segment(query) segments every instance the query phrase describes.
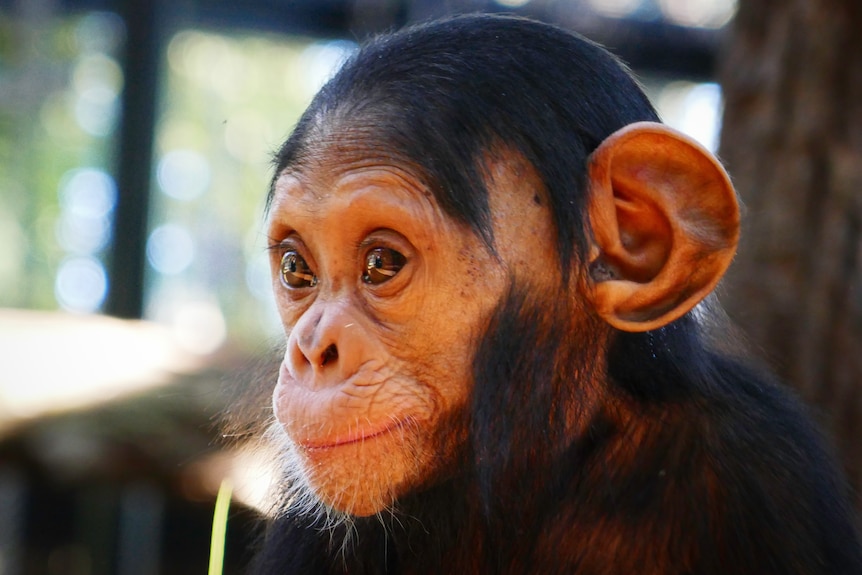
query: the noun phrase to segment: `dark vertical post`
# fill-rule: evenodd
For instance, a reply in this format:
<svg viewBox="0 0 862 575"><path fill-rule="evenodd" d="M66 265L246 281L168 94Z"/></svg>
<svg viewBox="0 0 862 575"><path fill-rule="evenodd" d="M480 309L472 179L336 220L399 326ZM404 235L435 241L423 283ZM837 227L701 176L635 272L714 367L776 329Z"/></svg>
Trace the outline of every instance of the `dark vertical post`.
<svg viewBox="0 0 862 575"><path fill-rule="evenodd" d="M109 289L105 310L108 314L124 318L141 318L143 311L144 274L145 269L150 187L159 67L163 37L158 16L159 0L122 0L118 5L127 30L123 63L124 83L117 168L118 199L115 209L112 242L109 264Z"/></svg>

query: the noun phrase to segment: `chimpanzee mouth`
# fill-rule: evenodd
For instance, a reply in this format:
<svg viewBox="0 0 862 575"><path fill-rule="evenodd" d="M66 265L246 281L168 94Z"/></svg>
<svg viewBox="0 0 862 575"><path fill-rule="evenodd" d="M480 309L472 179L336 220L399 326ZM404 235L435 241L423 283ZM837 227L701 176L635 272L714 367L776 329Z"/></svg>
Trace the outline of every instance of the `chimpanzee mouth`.
<svg viewBox="0 0 862 575"><path fill-rule="evenodd" d="M345 433L333 434L327 437L306 439L297 441L298 446L306 451L323 451L345 446L360 444L373 439L376 439L400 429L404 426L404 420L392 420L381 426L376 426L361 427L349 430Z"/></svg>

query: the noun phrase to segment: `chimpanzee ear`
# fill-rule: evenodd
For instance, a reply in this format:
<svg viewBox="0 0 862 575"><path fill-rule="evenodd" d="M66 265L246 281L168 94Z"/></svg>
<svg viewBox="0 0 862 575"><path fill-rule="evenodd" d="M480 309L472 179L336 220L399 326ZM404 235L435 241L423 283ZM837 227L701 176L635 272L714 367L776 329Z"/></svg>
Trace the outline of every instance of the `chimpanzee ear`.
<svg viewBox="0 0 862 575"><path fill-rule="evenodd" d="M645 331L658 328L685 314L713 289L728 267L736 251L739 229L739 210L735 193L726 172L711 154L691 139L661 124L644 122L629 125L612 134L594 151L589 160L590 197L588 209L593 242L589 256L589 296L599 315L614 327L626 331Z"/></svg>

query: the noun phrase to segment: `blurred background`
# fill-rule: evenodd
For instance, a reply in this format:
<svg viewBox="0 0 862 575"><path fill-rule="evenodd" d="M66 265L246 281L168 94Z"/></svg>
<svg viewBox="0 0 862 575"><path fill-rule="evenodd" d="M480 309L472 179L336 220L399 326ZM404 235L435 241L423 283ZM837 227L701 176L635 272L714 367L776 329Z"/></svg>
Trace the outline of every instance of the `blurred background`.
<svg viewBox="0 0 862 575"><path fill-rule="evenodd" d="M739 188L749 205L754 236L781 250L779 268L767 282L764 251L739 256L758 264L739 273L726 294L732 313L770 327L756 343L808 398L828 406L821 376L785 360L794 350L770 347L769 333L796 343L794 319L803 316L803 298L787 293L796 275L785 254L804 231L845 230L839 281L828 284L832 304L844 297L850 308L833 305L817 325L826 331L833 316L850 321L839 355L859 358L860 278L859 143L847 126L857 126L859 79L834 88L841 96L840 116L810 119L803 106L822 106L780 72L789 68L798 78L803 55L793 58L775 47L794 45L803 52L817 2L707 0L113 0L0 0L0 574L197 574L206 570L214 497L223 478L231 476L237 489L228 528L225 573L240 573L256 530L252 526L268 476L252 457L222 443L216 419L231 404L232 384L276 377L259 358L279 343L279 328L270 289L261 225L271 157L315 92L366 35L450 13L482 11L516 13L559 24L605 44L632 67L665 120L740 165ZM796 196L809 225L801 227L788 216L757 228L757 218L771 212L747 183L766 181L756 168L775 165L752 154L752 145L776 154L785 141L798 156L816 149L817 138L781 138L786 118L798 113L823 142L848 132L839 151L841 172L828 154L819 176L832 175L827 185L805 172L821 197L838 181L846 202L834 208L847 217L825 227L810 223L813 201ZM830 35L810 44L822 54L824 41L841 45L834 60L862 63L843 31L862 21L855 6L835 14ZM815 364L848 380L837 402L859 408L858 361L842 372L824 354L815 354ZM735 91L734 133L722 135L723 86ZM803 95L795 107L764 104L769 88ZM776 320L755 313L768 311L762 291L786 293ZM829 428L855 446L856 427L839 429L826 417ZM767 22L787 26L771 34ZM797 246L808 254L811 242Z"/></svg>

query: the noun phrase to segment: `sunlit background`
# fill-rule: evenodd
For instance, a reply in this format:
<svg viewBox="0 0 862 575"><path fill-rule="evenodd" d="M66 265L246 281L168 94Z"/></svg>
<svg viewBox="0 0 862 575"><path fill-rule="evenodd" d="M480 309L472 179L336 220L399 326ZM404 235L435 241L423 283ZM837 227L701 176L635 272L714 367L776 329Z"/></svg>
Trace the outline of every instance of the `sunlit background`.
<svg viewBox="0 0 862 575"><path fill-rule="evenodd" d="M736 6L733 0L406 1L188 2L156 14L154 117L150 127L152 146L129 143L139 111L126 96L141 87L141 78L129 74L127 56L136 2L59 2L44 0L0 1L0 573L201 573L205 566L209 506L222 475L240 475L239 500L253 506L261 488L247 477L266 478L245 457L233 457L218 448L211 419L226 403L223 382L242 370L246 360L278 340L278 330L262 236L263 203L270 175L270 158L315 92L369 32L444 13L447 9L509 11L553 21L607 44L631 64L665 121L716 149L722 107L721 88L712 81L711 59ZM144 166L149 190L140 220L146 227L132 250L120 254L116 239L135 235L118 213L124 197L119 167L123 149L131 149ZM112 309L111 296L141 294L140 317ZM143 282L130 282L117 270L142 253ZM44 531L41 523L58 509L72 526ZM127 558L143 551L152 559L142 564ZM281 20L267 17L275 5ZM176 538L188 543L176 554ZM240 553L228 567L246 560ZM187 509L174 500L195 504Z"/></svg>

